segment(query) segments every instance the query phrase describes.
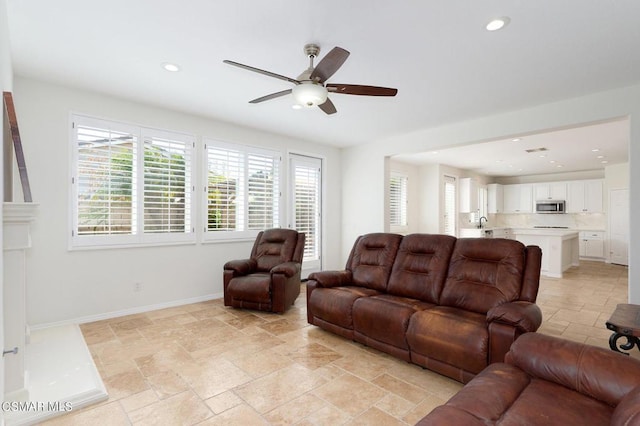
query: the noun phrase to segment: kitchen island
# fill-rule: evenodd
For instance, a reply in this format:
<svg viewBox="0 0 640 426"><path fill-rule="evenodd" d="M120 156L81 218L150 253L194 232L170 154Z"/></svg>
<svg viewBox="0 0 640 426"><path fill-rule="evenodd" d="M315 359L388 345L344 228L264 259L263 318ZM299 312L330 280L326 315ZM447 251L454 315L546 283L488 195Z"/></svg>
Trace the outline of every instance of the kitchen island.
<svg viewBox="0 0 640 426"><path fill-rule="evenodd" d="M563 229L519 229L513 229L513 238L521 242L526 245L536 245L540 247L542 251L542 257L541 274L545 276L556 278L562 278L563 272L572 266L579 266L579 232Z"/></svg>

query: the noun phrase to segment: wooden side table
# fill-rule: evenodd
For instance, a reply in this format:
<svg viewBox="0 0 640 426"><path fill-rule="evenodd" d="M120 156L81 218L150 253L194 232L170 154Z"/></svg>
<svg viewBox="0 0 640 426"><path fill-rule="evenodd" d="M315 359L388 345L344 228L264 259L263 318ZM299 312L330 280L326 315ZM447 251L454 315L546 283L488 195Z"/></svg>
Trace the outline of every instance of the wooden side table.
<svg viewBox="0 0 640 426"><path fill-rule="evenodd" d="M606 323L606 327L614 332L609 340L610 348L614 351L629 355L629 353L620 351L620 349L627 351L631 350L635 345L640 351L640 305L628 304L618 304L610 318ZM618 345L618 340L624 336L626 339L626 343Z"/></svg>

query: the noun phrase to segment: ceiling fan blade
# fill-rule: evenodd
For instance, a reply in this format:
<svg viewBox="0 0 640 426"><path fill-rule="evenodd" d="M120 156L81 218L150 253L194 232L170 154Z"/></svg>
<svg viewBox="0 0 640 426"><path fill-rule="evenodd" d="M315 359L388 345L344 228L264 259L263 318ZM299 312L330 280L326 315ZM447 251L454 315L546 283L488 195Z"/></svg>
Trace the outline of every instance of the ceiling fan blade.
<svg viewBox="0 0 640 426"><path fill-rule="evenodd" d="M346 60L350 54L348 51L339 47L334 47L317 65L310 76L310 80L316 80L323 83L333 75L342 65Z"/></svg>
<svg viewBox="0 0 640 426"><path fill-rule="evenodd" d="M248 102L254 104L262 102L280 97L292 93L292 89L288 89L283 91L277 92L257 98L250 101Z"/></svg>
<svg viewBox="0 0 640 426"><path fill-rule="evenodd" d="M337 112L335 106L329 98L327 98L327 100L322 104L318 105L319 108L328 115L329 115L333 114Z"/></svg>
<svg viewBox="0 0 640 426"><path fill-rule="evenodd" d="M300 81L278 74L257 68L229 60L223 60L224 63L231 65L251 71L265 75L283 80L296 84L300 84Z"/></svg>
<svg viewBox="0 0 640 426"><path fill-rule="evenodd" d="M326 87L328 91L332 93L356 95L377 96L395 96L397 93L397 89L393 88L380 87L374 86L361 85L339 84L327 84Z"/></svg>

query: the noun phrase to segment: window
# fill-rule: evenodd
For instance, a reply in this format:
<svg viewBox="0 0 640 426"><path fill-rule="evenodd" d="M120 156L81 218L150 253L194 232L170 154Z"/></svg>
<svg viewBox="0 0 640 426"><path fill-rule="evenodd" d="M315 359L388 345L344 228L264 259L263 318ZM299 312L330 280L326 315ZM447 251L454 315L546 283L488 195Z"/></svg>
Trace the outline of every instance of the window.
<svg viewBox="0 0 640 426"><path fill-rule="evenodd" d="M456 236L456 220L457 216L456 197L456 177L444 176L444 218L443 233L452 236Z"/></svg>
<svg viewBox="0 0 640 426"><path fill-rule="evenodd" d="M207 222L205 228L205 239L230 239L255 237L259 230L280 226L280 190L279 173L281 156L278 152L208 140L205 144L206 160L206 192L207 196L206 211Z"/></svg>
<svg viewBox="0 0 640 426"><path fill-rule="evenodd" d="M181 242L194 240L191 213L193 186L191 182L192 151L194 146L194 136L163 131L74 115L72 119L72 212L71 247Z"/></svg>
<svg viewBox="0 0 640 426"><path fill-rule="evenodd" d="M390 224L393 227L405 227L408 225L407 220L407 198L408 176L395 172L391 172L390 178L389 189Z"/></svg>

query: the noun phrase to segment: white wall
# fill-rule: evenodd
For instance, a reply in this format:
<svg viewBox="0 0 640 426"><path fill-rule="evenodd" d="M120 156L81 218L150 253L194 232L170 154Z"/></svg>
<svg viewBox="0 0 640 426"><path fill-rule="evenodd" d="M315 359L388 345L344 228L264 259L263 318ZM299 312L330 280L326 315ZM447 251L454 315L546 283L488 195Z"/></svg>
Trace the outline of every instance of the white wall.
<svg viewBox="0 0 640 426"><path fill-rule="evenodd" d="M442 200L443 187L441 184L441 178L440 165L436 164L420 165L419 174L420 185L419 196L419 227L418 232L425 233L440 233L441 218L441 211L440 200Z"/></svg>
<svg viewBox="0 0 640 426"><path fill-rule="evenodd" d="M0 87L1 91L11 91L13 82L12 64L10 50L10 43L8 25L6 0L0 0ZM4 361L0 359L0 398L4 399ZM4 323L3 314L4 308L0 314L0 347L4 349ZM4 188L4 149L2 151L2 161L0 161L0 188ZM4 292L3 273L0 272L0 308L3 308L3 299ZM0 146L4 148L5 139L5 131L0 131ZM0 247L3 247L3 227L0 225ZM0 256L0 270L4 272L3 263L3 256ZM3 130L5 126L5 115L3 112L1 121ZM2 224L3 218L3 213L0 207L0 224Z"/></svg>
<svg viewBox="0 0 640 426"><path fill-rule="evenodd" d="M628 116L630 120L630 155L631 211L640 210L640 194L640 85L613 90L477 119L423 130L361 146L346 148L343 157L343 177L346 181L343 199L343 254L345 258L353 242L358 235L383 230L383 190L385 157L403 153L422 152L426 150L471 143L478 141L505 138L511 135L542 132L547 129L578 125ZM631 223L630 270L630 303L640 303L640 224ZM361 185L366 182L371 185L372 191L362 191Z"/></svg>
<svg viewBox="0 0 640 426"><path fill-rule="evenodd" d="M287 138L204 118L113 98L90 92L67 88L15 76L15 99L34 200L40 204L39 219L33 226L33 247L28 256L27 287L27 315L30 325L48 324L76 319L89 319L104 314L138 309L147 306L222 295L222 266L228 260L248 257L253 242L243 242L138 248L68 251L70 150L69 114L75 112L165 129L194 133L198 141L203 136L234 142L278 149L284 152L301 152L325 158L325 207L327 213L340 211L340 151L336 148ZM324 214L325 268L343 267L340 255L340 215ZM142 282L142 292L133 293L133 282Z"/></svg>

